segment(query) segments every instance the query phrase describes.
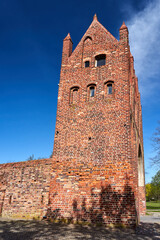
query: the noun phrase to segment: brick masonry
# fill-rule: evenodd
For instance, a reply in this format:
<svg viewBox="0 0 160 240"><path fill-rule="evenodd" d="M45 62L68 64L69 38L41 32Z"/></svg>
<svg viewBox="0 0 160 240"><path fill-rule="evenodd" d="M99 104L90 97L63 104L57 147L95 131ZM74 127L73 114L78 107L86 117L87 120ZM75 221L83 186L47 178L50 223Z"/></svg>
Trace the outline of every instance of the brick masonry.
<svg viewBox="0 0 160 240"><path fill-rule="evenodd" d="M144 162L143 145L142 118L140 95L138 88L138 80L135 74L133 57L130 52L128 30L124 22L119 30L120 40L115 39L98 21L95 15L92 23L73 52L70 34L65 38L63 43L62 62L59 87L57 113L53 155L52 159L40 160L27 162L6 164L0 165L1 188L0 195L0 210L3 216L32 218L45 216L57 220L63 220L83 222L100 223L133 226L139 221L139 214L145 214ZM100 59L106 63L101 66L97 66Z"/></svg>
<svg viewBox="0 0 160 240"><path fill-rule="evenodd" d="M51 159L45 159L43 160L38 160L22 162L15 163L1 164L0 167L0 210L3 217L14 218L22 218L29 219L33 218L38 219L36 218L41 218L46 215L48 205L49 193L50 176L51 168L51 163L52 163Z"/></svg>
<svg viewBox="0 0 160 240"><path fill-rule="evenodd" d="M99 22L95 15L93 21L78 45L72 53L72 41L69 33L63 43L62 62L59 89L55 138L54 143L52 177L50 191L50 214L55 218L68 218L78 221L97 222L111 224L135 225L139 218L139 214L145 214L145 208L144 171L143 148L142 119L141 113L140 94L138 88L138 80L135 74L134 67L134 61L130 51L128 36L128 30L124 22L119 31L120 35L120 40L115 39ZM106 59L105 65L96 67L96 60L101 53ZM112 94L108 94L107 84L112 84ZM94 97L90 97L91 86L95 89L95 93ZM89 67L85 67L85 61L89 61Z"/></svg>

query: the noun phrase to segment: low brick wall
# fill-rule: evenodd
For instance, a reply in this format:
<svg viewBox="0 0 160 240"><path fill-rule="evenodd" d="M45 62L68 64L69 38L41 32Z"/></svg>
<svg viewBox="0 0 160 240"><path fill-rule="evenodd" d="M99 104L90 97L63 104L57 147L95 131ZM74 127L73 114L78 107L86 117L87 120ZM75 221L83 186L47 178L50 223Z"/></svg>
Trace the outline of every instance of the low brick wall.
<svg viewBox="0 0 160 240"><path fill-rule="evenodd" d="M46 213L48 204L50 176L52 159L45 159L41 160L37 160L22 162L2 164L0 166L0 212L2 217L15 218L23 218L28 219L39 218L43 217Z"/></svg>

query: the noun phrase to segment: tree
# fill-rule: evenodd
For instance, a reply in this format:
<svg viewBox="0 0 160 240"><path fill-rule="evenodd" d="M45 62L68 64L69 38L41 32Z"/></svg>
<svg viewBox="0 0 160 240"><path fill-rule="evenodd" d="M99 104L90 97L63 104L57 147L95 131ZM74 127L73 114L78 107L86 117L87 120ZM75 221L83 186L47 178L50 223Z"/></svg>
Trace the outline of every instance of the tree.
<svg viewBox="0 0 160 240"><path fill-rule="evenodd" d="M154 200L160 200L160 169L153 178L152 176L151 187L152 196L156 199Z"/></svg>
<svg viewBox="0 0 160 240"><path fill-rule="evenodd" d="M146 189L146 200L149 201L151 200L153 196L152 195L152 187L151 183L149 183L145 185Z"/></svg>
<svg viewBox="0 0 160 240"><path fill-rule="evenodd" d="M160 120L158 123L159 125L156 129L155 133L153 135L152 139L151 139L153 143L153 149L155 153L155 155L151 158L150 158L152 166L156 166L156 167L160 168Z"/></svg>
<svg viewBox="0 0 160 240"><path fill-rule="evenodd" d="M27 161L35 160L34 155L33 153L31 156L30 155L28 159L27 157Z"/></svg>

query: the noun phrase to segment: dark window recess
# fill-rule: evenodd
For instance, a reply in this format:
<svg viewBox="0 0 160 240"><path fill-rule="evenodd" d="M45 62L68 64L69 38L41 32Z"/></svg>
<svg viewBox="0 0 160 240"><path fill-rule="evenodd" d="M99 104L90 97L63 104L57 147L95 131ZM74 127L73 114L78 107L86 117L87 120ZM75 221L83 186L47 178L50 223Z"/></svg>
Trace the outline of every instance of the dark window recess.
<svg viewBox="0 0 160 240"><path fill-rule="evenodd" d="M107 93L108 95L112 94L112 84L108 84L107 87Z"/></svg>
<svg viewBox="0 0 160 240"><path fill-rule="evenodd" d="M10 196L9 199L9 204L11 204L12 200L12 196Z"/></svg>
<svg viewBox="0 0 160 240"><path fill-rule="evenodd" d="M41 199L41 204L43 204L44 200L44 196L42 194Z"/></svg>
<svg viewBox="0 0 160 240"><path fill-rule="evenodd" d="M90 62L89 61L85 61L85 68L90 66Z"/></svg>
<svg viewBox="0 0 160 240"><path fill-rule="evenodd" d="M90 87L90 97L94 97L95 93L95 87Z"/></svg>
<svg viewBox="0 0 160 240"><path fill-rule="evenodd" d="M95 65L96 67L105 65L106 63L106 55L104 54L102 54L95 57L96 62L95 60Z"/></svg>
<svg viewBox="0 0 160 240"><path fill-rule="evenodd" d="M74 91L72 92L78 92L78 88L76 88L72 90Z"/></svg>

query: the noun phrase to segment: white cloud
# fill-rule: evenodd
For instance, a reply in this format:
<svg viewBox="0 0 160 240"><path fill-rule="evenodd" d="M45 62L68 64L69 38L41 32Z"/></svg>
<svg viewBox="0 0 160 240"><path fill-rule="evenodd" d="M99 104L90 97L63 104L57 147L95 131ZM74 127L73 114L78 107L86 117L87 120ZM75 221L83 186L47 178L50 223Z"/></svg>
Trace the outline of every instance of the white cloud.
<svg viewBox="0 0 160 240"><path fill-rule="evenodd" d="M135 61L135 66L136 74L139 80L139 84L140 90L144 99L149 96L151 96L155 94L158 89L160 92L160 0L156 0L151 2L145 7L143 11L136 13L132 11L131 17L127 24L129 31L129 35L131 51L134 57Z"/></svg>

